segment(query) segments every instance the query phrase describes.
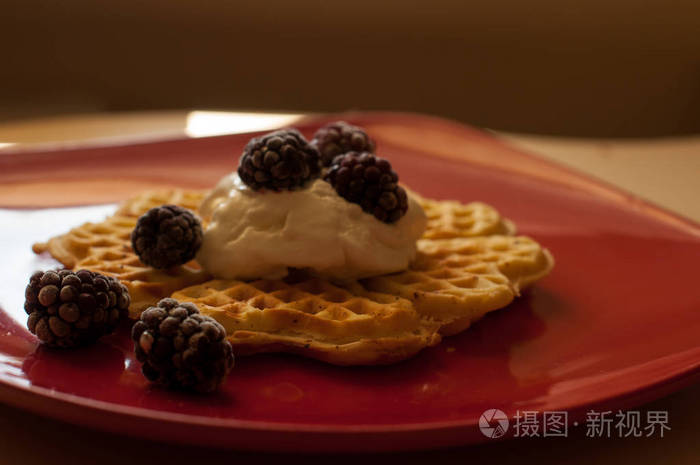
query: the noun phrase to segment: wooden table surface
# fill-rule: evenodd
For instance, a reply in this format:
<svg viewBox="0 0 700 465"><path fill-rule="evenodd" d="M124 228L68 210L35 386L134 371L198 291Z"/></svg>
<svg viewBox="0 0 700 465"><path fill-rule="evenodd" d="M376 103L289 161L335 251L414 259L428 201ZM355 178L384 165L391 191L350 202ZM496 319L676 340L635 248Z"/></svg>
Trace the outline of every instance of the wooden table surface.
<svg viewBox="0 0 700 465"><path fill-rule="evenodd" d="M696 443L700 430L700 386L696 385L638 408L642 411L665 410L669 412L669 431L661 438L593 439L585 437L585 429L572 430L568 438L515 440L437 451L377 456L374 460L420 463L427 461L445 463L496 463L500 465L527 463L613 464L622 462L640 464L700 464L700 446ZM665 207L700 223L700 136L658 139L606 140L564 138L495 133L515 146L590 174ZM52 420L0 405L0 463L106 464L149 464L157 461L171 463L225 463L242 460L310 464L327 462L348 463L369 459L352 456L295 456L236 452L156 443L94 431ZM292 123L299 115L172 111L141 113L86 115L0 124L0 157L3 147L22 145L29 147L55 143L70 144L96 140L105 141L139 140L184 135L195 137L263 129Z"/></svg>

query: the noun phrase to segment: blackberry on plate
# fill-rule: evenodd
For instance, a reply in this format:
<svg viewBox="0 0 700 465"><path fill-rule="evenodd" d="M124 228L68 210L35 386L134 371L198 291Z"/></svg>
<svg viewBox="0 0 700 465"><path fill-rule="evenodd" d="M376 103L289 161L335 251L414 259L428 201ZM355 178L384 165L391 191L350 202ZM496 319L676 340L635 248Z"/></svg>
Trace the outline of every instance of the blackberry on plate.
<svg viewBox="0 0 700 465"><path fill-rule="evenodd" d="M131 235L132 247L139 258L144 264L161 269L183 264L193 259L201 245L203 233L200 221L190 210L174 205L165 205L153 208L139 218L136 226Z"/></svg>
<svg viewBox="0 0 700 465"><path fill-rule="evenodd" d="M387 160L368 152L349 152L335 158L326 174L323 178L332 185L338 194L350 202L360 205L364 211L373 215L379 220L388 223L396 222L405 214L408 208L408 201L407 194L404 188L398 185L398 177Z"/></svg>
<svg viewBox="0 0 700 465"><path fill-rule="evenodd" d="M155 307L151 307L144 311L132 328L132 339L135 344L135 353L138 361L142 363L142 372L148 380L167 387L204 392L211 392L224 382L234 364L234 357L231 344L226 339L226 332L222 325L212 318L201 314L195 305L189 302L181 303L171 297L161 300Z"/></svg>
<svg viewBox="0 0 700 465"><path fill-rule="evenodd" d="M39 271L33 274L25 291L25 310L28 314L27 328L48 346L66 348L90 344L102 336L113 332L119 322L126 314L130 301L128 289L116 279L92 271L82 270L75 272L68 270L52 270L44 272Z"/></svg>
<svg viewBox="0 0 700 465"><path fill-rule="evenodd" d="M264 188L277 191L286 190L292 190L300 187L308 181L317 177L320 172L320 164L318 150L310 145L297 129L285 129L272 132L250 140L244 149L238 168L238 175L245 184L254 190L259 190Z"/></svg>
<svg viewBox="0 0 700 465"><path fill-rule="evenodd" d="M364 130L356 126L351 125L343 121L338 121L326 125L320 128L315 134L311 144L315 146L319 151L323 166L330 166L334 158L339 155L352 151L359 152L369 152L374 153L375 147L375 142L368 136Z"/></svg>

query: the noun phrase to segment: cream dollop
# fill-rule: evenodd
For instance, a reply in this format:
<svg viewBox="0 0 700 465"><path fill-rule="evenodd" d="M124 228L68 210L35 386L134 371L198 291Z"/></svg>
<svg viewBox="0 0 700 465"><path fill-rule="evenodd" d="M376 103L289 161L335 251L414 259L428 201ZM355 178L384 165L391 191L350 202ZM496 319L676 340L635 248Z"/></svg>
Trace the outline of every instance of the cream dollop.
<svg viewBox="0 0 700 465"><path fill-rule="evenodd" d="M226 279L280 278L286 276L289 268L308 268L323 276L338 279L353 279L389 273L406 269L416 253L416 242L424 232L427 220L422 208L410 194L407 213L395 223L387 224L364 212L359 205L351 203L340 197L328 182L317 179L301 190L277 192L256 192L246 187L235 172L223 178L205 200L200 209L201 216L209 221L204 234L202 246L197 255L198 262L213 276Z"/></svg>

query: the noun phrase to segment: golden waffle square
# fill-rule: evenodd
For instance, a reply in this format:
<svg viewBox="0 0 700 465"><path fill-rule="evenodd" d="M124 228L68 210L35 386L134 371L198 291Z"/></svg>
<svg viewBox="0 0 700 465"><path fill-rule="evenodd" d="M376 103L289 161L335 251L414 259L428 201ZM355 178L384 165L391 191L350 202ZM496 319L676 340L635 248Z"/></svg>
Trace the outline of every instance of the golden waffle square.
<svg viewBox="0 0 700 465"><path fill-rule="evenodd" d="M128 216L138 218L152 208L167 204L176 205L185 208L197 213L201 203L208 192L204 190L190 190L173 188L169 189L151 190L143 192L121 203L115 213L118 216Z"/></svg>
<svg viewBox="0 0 700 465"><path fill-rule="evenodd" d="M450 335L461 331L488 312L508 305L523 286L528 285L547 274L554 264L551 255L534 241L526 237L500 236L435 240L423 239L418 242L418 255L407 271L393 274L369 278L361 281L362 286L373 291L399 296L410 300L423 318L437 322L442 326L440 332L444 335Z"/></svg>
<svg viewBox="0 0 700 465"><path fill-rule="evenodd" d="M155 304L161 299L167 297L175 291L207 280L211 277L200 268L196 262L192 261L187 264L163 270L144 265L128 246L99 250L77 263L74 269L86 269L117 278L128 288L131 298L131 303L129 307L129 317L138 318L143 310Z"/></svg>
<svg viewBox="0 0 700 465"><path fill-rule="evenodd" d="M236 354L248 354L264 352L290 352L338 365L373 365L393 363L408 358L423 348L437 344L440 340L438 325L424 323L408 301L397 297L368 292L359 295L319 278L306 278L292 283L279 280L260 280L247 283L233 280L214 280L176 292L171 296L177 300L194 302L203 314L214 317L225 327Z"/></svg>
<svg viewBox="0 0 700 465"><path fill-rule="evenodd" d="M455 201L444 201L429 199L412 192L414 196L425 212L428 219L427 226L423 238L428 239L446 239L464 237L472 237L492 235L513 235L516 231L515 225L510 221L502 217L497 210L486 204L479 202L473 202L466 204Z"/></svg>
<svg viewBox="0 0 700 465"><path fill-rule="evenodd" d="M138 317L141 311L177 290L187 286L203 282L210 278L194 261L184 265L165 270L157 270L142 263L132 250L130 236L139 216L151 208L165 204L174 204L196 211L204 196L204 191L176 189L164 189L144 192L125 201L118 208L117 213L98 223L87 223L72 229L67 233L53 237L45 243L37 243L32 246L35 253L48 252L68 269L88 269L118 278L129 290L131 297L130 316Z"/></svg>
<svg viewBox="0 0 700 465"><path fill-rule="evenodd" d="M550 252L531 238L524 236L495 236L472 238L460 238L440 240L419 240L417 245L420 255L427 258L431 262L439 262L451 267L457 267L477 262L494 264L508 279L518 295L523 290L548 274L554 266L554 259Z"/></svg>
<svg viewBox="0 0 700 465"><path fill-rule="evenodd" d="M136 224L137 218L121 216L111 216L101 222L97 223L88 222L72 229L67 233L50 238L46 243L35 243L32 248L34 252L38 254L48 251L52 257L60 262L67 268L71 269L75 268L78 262L99 250L115 249L119 250L129 245L131 232Z"/></svg>
<svg viewBox="0 0 700 465"><path fill-rule="evenodd" d="M207 192L202 190L189 190L172 188L145 191L122 202L115 213L104 221L99 223L87 223L72 229L69 233L53 237L45 243L37 243L33 245L33 251L38 254L47 251L57 260L68 268L73 268L77 262L87 256L91 248L100 247L110 247L130 241L130 234L136 224L138 218L152 208L166 204L171 204L190 209L196 213Z"/></svg>
<svg viewBox="0 0 700 465"><path fill-rule="evenodd" d="M57 260L70 269L87 269L115 277L128 287L131 296L130 316L138 317L141 311L178 289L205 281L210 277L194 262L165 270L157 270L142 263L131 248L130 235L138 219L134 217L112 216L99 223L87 223L72 229L68 233L51 238L47 243L34 244L33 249L37 254L47 251Z"/></svg>

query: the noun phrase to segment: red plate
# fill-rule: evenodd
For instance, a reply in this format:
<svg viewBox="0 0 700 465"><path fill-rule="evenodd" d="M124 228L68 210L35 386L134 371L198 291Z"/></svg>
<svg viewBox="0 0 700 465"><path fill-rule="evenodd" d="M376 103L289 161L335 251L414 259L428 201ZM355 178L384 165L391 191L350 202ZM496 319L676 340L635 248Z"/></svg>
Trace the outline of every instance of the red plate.
<svg viewBox="0 0 700 465"><path fill-rule="evenodd" d="M398 365L375 368L339 368L293 356L269 355L241 358L222 392L208 397L169 392L148 386L134 361L126 324L118 333L85 350L58 352L38 347L36 339L24 329L23 289L32 270L53 265L49 259L31 255L30 244L89 219L99 219L114 207L97 207L43 211L0 210L0 242L5 259L0 270L0 331L0 397L4 402L71 422L141 437L232 447L287 451L341 451L414 449L463 444L485 439L476 424L486 409L499 408L512 417L518 410L567 411L572 422L590 408L624 408L655 398L699 379L700 287L697 283L697 264L700 260L700 227L597 182L509 148L482 133L446 121L412 115L362 114L344 116L365 128L378 140L379 153L392 161L403 182L422 193L436 198L486 201L516 222L522 234L530 235L552 251L557 263L553 273L507 308L489 315L469 330ZM251 135L230 136L99 148L7 154L0 156L0 206L52 206L117 200L144 186L172 184L207 187L236 166L236 155ZM301 129L309 137L324 119L301 123Z"/></svg>

